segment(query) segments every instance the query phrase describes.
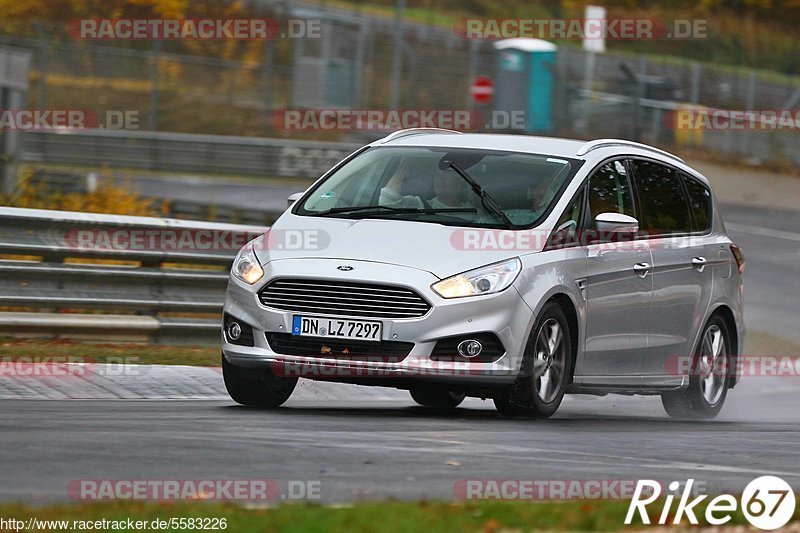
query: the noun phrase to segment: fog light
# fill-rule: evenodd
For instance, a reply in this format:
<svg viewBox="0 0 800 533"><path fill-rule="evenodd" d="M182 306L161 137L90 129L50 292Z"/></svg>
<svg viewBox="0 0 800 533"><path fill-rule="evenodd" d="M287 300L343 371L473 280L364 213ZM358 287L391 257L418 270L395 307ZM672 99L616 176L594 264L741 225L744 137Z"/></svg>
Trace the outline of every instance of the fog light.
<svg viewBox="0 0 800 533"><path fill-rule="evenodd" d="M467 358L472 358L477 356L481 353L483 349L483 345L479 341L470 339L469 340L465 340L459 343L457 347L457 350L460 355Z"/></svg>
<svg viewBox="0 0 800 533"><path fill-rule="evenodd" d="M228 324L227 331L228 337L233 341L237 341L241 336L242 332L242 328L238 322L233 321Z"/></svg>

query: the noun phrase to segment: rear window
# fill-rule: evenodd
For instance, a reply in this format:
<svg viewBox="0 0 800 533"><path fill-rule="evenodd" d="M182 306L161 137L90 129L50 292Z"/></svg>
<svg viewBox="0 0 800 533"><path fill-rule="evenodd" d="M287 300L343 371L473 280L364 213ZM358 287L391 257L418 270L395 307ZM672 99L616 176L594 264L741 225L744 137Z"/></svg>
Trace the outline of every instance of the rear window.
<svg viewBox="0 0 800 533"><path fill-rule="evenodd" d="M711 219L710 208L711 210L710 191L706 187L694 179L688 177L684 177L685 182L689 197L689 204L693 214L695 223L694 230L700 232L706 232L710 229Z"/></svg>
<svg viewBox="0 0 800 533"><path fill-rule="evenodd" d="M672 168L648 161L640 160L632 160L635 171L635 179L643 210L641 224L645 231L651 235L690 233L692 229L692 220L687 199L684 190L681 176Z"/></svg>

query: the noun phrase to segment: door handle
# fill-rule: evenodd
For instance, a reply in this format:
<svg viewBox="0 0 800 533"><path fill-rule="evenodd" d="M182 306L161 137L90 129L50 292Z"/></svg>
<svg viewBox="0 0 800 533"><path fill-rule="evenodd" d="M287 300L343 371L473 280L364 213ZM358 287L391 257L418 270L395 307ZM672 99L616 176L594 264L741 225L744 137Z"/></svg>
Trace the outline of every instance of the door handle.
<svg viewBox="0 0 800 533"><path fill-rule="evenodd" d="M641 263L636 263L633 267L634 272L639 276L643 278L646 276L651 267L650 263L643 262L639 262Z"/></svg>
<svg viewBox="0 0 800 533"><path fill-rule="evenodd" d="M692 259L692 263L693 267L697 269L699 272L703 272L704 269L708 262L706 258L701 256L697 256Z"/></svg>

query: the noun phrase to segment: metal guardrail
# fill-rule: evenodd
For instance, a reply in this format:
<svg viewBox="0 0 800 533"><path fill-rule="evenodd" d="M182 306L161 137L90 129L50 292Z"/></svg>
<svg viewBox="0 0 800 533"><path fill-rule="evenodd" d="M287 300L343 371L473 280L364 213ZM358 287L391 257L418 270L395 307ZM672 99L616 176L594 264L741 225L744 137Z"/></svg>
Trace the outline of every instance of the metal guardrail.
<svg viewBox="0 0 800 533"><path fill-rule="evenodd" d="M266 227L165 219L0 207L0 331L0 335L50 335L109 340L144 340L152 342L202 344L218 342L219 322L230 265L238 249L247 241L265 231Z"/></svg>
<svg viewBox="0 0 800 533"><path fill-rule="evenodd" d="M123 130L99 130L25 131L21 160L27 162L70 164L98 167L107 166L166 171L211 173L223 173L231 175L252 175L272 177L319 177L359 146L347 143L209 135Z"/></svg>
<svg viewBox="0 0 800 533"><path fill-rule="evenodd" d="M161 196L146 196L156 203L160 203L161 212L168 217L180 219L199 220L250 225L271 225L283 212L275 207L276 202L272 202L258 209L246 206L212 203L207 199L173 199ZM80 174L81 173L46 169L36 169L30 179L30 183L41 190L46 194L67 194L74 193L85 194L96 190L99 179L96 173Z"/></svg>

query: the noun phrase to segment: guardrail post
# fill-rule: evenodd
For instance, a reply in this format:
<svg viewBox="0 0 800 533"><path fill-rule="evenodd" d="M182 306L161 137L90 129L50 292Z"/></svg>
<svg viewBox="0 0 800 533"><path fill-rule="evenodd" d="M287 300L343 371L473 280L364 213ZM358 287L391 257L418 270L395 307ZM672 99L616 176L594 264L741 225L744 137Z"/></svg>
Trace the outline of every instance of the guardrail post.
<svg viewBox="0 0 800 533"><path fill-rule="evenodd" d="M4 194L12 194L15 185L13 176L7 168L10 157L8 146L11 133L0 130L0 179L2 179L2 189L0 192ZM9 90L0 86L0 110L8 108Z"/></svg>
<svg viewBox="0 0 800 533"><path fill-rule="evenodd" d="M263 71L263 102L264 110L263 125L265 136L271 131L271 103L273 99L272 92L273 88L272 79L273 57L274 53L274 45L268 39L264 41L264 48L263 52L264 56Z"/></svg>

